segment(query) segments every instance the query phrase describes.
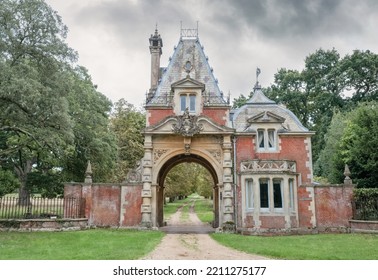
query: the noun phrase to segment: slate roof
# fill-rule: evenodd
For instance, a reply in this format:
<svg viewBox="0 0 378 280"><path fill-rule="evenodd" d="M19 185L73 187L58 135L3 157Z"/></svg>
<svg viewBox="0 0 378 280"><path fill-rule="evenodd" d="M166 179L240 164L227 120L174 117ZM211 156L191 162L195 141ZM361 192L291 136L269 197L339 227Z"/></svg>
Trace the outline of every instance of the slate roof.
<svg viewBox="0 0 378 280"><path fill-rule="evenodd" d="M191 78L205 84L205 95L210 96L212 100L216 100L216 103L221 104L227 104L223 98L223 94L218 87L218 83L213 74L213 70L208 63L208 59L205 54L202 46L199 41L198 37L193 37L185 38L181 37L177 47L175 47L173 55L170 59L168 66L163 69L161 79L160 79L156 90L153 97L147 105L161 104L163 100L167 100L166 96L170 94L172 84L186 78L188 74L185 68L185 66L188 61L191 63L192 67L189 74L190 78Z"/></svg>
<svg viewBox="0 0 378 280"><path fill-rule="evenodd" d="M292 112L282 105L278 104L274 101L265 96L259 84L257 84L254 89L252 97L248 100L246 104L241 107L233 112L232 120L233 126L237 133L253 133L257 132L253 130L251 124L248 120L250 120L259 115L267 114L269 112L284 119L284 120L281 126L280 133L295 133L314 134L304 127L301 123L297 117Z"/></svg>

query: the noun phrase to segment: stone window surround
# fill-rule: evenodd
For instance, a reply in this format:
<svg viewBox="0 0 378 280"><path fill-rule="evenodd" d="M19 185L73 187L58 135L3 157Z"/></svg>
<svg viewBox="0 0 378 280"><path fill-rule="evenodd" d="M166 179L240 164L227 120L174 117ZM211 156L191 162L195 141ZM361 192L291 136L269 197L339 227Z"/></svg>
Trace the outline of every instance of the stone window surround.
<svg viewBox="0 0 378 280"><path fill-rule="evenodd" d="M242 205L243 216L252 213L262 215L290 215L297 214L297 194L296 175L286 174L243 174L241 177ZM269 209L260 209L260 179L267 179L269 182ZM283 208L274 208L273 195L273 180L277 180L277 179L281 180L282 198ZM252 188L253 192L252 196L253 202L253 208L247 208L247 182L252 180ZM290 191L290 184L292 187L292 194Z"/></svg>

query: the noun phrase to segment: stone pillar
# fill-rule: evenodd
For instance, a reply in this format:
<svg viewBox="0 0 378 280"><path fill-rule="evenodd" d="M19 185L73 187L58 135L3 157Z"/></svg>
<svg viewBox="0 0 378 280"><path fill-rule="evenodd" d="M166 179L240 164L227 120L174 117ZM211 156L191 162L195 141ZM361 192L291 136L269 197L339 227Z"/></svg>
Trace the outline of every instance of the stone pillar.
<svg viewBox="0 0 378 280"><path fill-rule="evenodd" d="M84 199L85 203L85 211L84 209L85 217L89 219L88 220L89 225L93 224L93 218L91 214L92 210L92 177L93 173L91 168L91 164L89 160L88 159L84 182L82 186L82 199Z"/></svg>
<svg viewBox="0 0 378 280"><path fill-rule="evenodd" d="M231 136L224 136L223 139L223 191L222 189L223 209L222 208L223 215L222 224L230 224L234 225L234 219L233 190L232 185L233 181L232 170L232 155L231 153L232 149Z"/></svg>
<svg viewBox="0 0 378 280"><path fill-rule="evenodd" d="M145 152L143 160L142 173L142 180L143 184L142 195L142 204L141 209L142 217L141 226L144 227L150 228L153 226L151 212L152 214L152 193L151 189L152 177L152 152L153 148L152 143L152 135L145 135L145 141L144 148Z"/></svg>

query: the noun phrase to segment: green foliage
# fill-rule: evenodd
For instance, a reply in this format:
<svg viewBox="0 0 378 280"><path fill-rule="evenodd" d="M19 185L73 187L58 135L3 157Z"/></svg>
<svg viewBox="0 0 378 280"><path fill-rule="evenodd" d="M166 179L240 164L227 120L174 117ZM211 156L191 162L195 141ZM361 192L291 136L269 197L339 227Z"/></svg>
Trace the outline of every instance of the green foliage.
<svg viewBox="0 0 378 280"><path fill-rule="evenodd" d="M118 150L118 158L113 180L120 182L124 180L127 174L128 169L136 167L137 162L144 156L144 136L142 132L145 127L145 113L137 109L131 104L121 98L114 106L110 121L110 130L115 134Z"/></svg>
<svg viewBox="0 0 378 280"><path fill-rule="evenodd" d="M252 97L253 93L254 92L251 92L248 97L246 97L242 94L238 96L240 97L234 98L233 102L232 109L236 109L241 107L246 104L247 101Z"/></svg>
<svg viewBox="0 0 378 280"><path fill-rule="evenodd" d="M205 168L198 164L194 163L183 163L175 166L170 170L165 180L164 184L166 197L184 197L196 192L201 195L207 197L212 197L212 194L214 182L210 174Z"/></svg>
<svg viewBox="0 0 378 280"><path fill-rule="evenodd" d="M352 174L352 178L358 186L363 188L378 187L378 153L377 149L378 137L378 102L371 102L369 103L364 103L358 106L348 122L341 140L340 148L341 156L344 162L349 165Z"/></svg>
<svg viewBox="0 0 378 280"><path fill-rule="evenodd" d="M83 181L87 159L91 160L94 173L94 181L109 180L116 157L116 145L115 138L108 127L109 122L108 118L112 104L104 95L98 92L85 68L74 65L78 55L66 43L67 28L63 23L60 16L43 1L37 0L24 1L18 0L4 0L0 6L0 157L1 165L14 170L21 182L20 196L25 197L29 196L29 191L43 190L44 194L48 196L61 193L63 189L60 182L64 180Z"/></svg>
<svg viewBox="0 0 378 280"><path fill-rule="evenodd" d="M46 173L35 171L29 173L27 177L26 186L28 190L32 193L36 193L41 194L42 197L50 198L54 198L63 195L63 183L61 180L61 176L59 172L55 172L50 170Z"/></svg>
<svg viewBox="0 0 378 280"><path fill-rule="evenodd" d="M320 153L318 158L314 165L314 173L326 178L331 183L342 183L344 179L344 174L343 176L345 162L344 163L341 157L340 148L340 140L343 136L347 121L351 113L347 113L337 112L333 117L331 123L327 132L325 136L325 143L323 148Z"/></svg>
<svg viewBox="0 0 378 280"><path fill-rule="evenodd" d="M69 105L69 114L73 122L74 143L71 151L64 164L64 175L66 180L80 182L84 179L84 175L87 165L87 161L91 160L94 182L103 182L111 179L112 170L115 166L117 145L116 144L116 138L114 134L109 128L109 116L112 105L111 101L101 93L96 90L96 86L93 83L90 76L84 67L77 67L70 72L70 82L69 93L67 97Z"/></svg>
<svg viewBox="0 0 378 280"><path fill-rule="evenodd" d="M18 179L15 177L14 173L8 170L3 170L0 166L0 197L1 197L12 192L19 187L20 183Z"/></svg>

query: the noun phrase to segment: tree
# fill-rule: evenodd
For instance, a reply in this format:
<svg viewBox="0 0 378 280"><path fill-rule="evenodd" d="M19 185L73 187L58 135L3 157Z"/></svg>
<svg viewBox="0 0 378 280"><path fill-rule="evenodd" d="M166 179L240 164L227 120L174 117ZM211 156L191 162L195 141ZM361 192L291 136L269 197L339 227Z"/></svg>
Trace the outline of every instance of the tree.
<svg viewBox="0 0 378 280"><path fill-rule="evenodd" d="M319 155L319 156L314 165L314 173L322 177L327 178L327 181L331 183L340 183L344 180L343 172L345 163L343 161L341 157L340 148L341 140L343 136L347 123L347 122L350 117L351 112L337 112L333 117L328 130L325 136L325 142L324 146Z"/></svg>
<svg viewBox="0 0 378 280"><path fill-rule="evenodd" d="M164 183L165 191L165 195L170 198L183 197L187 196L195 192L206 197L212 197L212 193L214 182L209 172L202 166L196 163L182 163L173 167L169 172L166 178Z"/></svg>
<svg viewBox="0 0 378 280"><path fill-rule="evenodd" d="M350 101L354 104L363 101L367 101L378 100L378 81L377 77L378 73L378 55L368 50L367 51L355 50L352 55L347 55L339 62L339 75L345 89L352 94Z"/></svg>
<svg viewBox="0 0 378 280"><path fill-rule="evenodd" d="M324 50L320 49L306 57L305 62L305 67L302 71L281 69L275 75L275 83L267 90L267 95L274 100L285 105L298 117L302 124L311 130L317 131L312 141L313 143L313 157L315 161L324 145L324 136L331 121L334 110L343 108L344 104L341 94L343 91L343 84L341 84L337 68L340 60L340 56L336 50Z"/></svg>
<svg viewBox="0 0 378 280"><path fill-rule="evenodd" d="M74 138L71 152L67 156L63 166L63 173L66 180L73 181L82 181L87 165L87 161L90 160L92 165L94 182L109 181L112 177L112 173L115 166L117 154L117 147L116 138L109 126L109 115L111 111L112 105L111 101L101 93L96 90L96 86L94 85L88 72L84 67L78 66L69 72L69 79L67 101L68 99L69 108L68 112L71 119Z"/></svg>
<svg viewBox="0 0 378 280"><path fill-rule="evenodd" d="M142 159L144 152L144 137L142 132L145 127L145 113L137 109L131 104L121 98L114 106L113 112L110 119L110 129L115 135L117 143L118 151L117 163L114 174L113 180L118 181L123 181L127 174L128 169L134 168L137 162Z"/></svg>
<svg viewBox="0 0 378 280"><path fill-rule="evenodd" d="M18 186L19 188L19 182L18 180L12 172L8 170L3 170L1 167L0 170L0 197L5 196L3 195L13 192Z"/></svg>
<svg viewBox="0 0 378 280"><path fill-rule="evenodd" d="M378 137L378 102L374 101L373 102L360 104L355 110L355 112L347 123L344 133L341 140L340 149L341 156L344 163L348 164L352 173L352 178L357 184L358 187L378 187L378 153L377 149Z"/></svg>
<svg viewBox="0 0 378 280"><path fill-rule="evenodd" d="M67 30L60 18L44 1L34 0L27 1L17 0L4 0L0 6L0 133L3 140L1 154L2 165L12 164L21 182L20 197L28 197L26 186L27 175L31 172L33 165L37 164L43 157L50 165L65 154L73 138L70 119L68 113L66 85L67 76L65 70L76 58L76 53L66 45L64 41Z"/></svg>

